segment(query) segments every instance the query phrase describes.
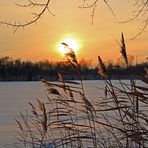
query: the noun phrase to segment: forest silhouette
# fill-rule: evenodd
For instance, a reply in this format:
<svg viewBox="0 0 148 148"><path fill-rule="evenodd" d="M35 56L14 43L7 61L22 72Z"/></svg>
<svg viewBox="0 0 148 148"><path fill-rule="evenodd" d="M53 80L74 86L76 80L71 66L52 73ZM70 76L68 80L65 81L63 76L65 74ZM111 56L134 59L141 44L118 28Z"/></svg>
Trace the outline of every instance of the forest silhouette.
<svg viewBox="0 0 148 148"><path fill-rule="evenodd" d="M0 80L3 81L37 81L42 79L53 80L57 80L57 77L59 72L63 74L65 79L70 80L75 80L79 79L79 78L75 72L75 67L70 64L69 62L65 61L60 61L55 62L46 60L42 61L34 62L30 61L26 61L19 59L15 59L8 57L0 57ZM106 66L108 76L112 79L120 79L118 78L124 79L128 79L130 78L129 74L131 74L135 77L140 76L144 76L146 72L143 68L148 68L148 62L146 61L144 62L139 64L133 65L131 64L130 66L126 67L120 63L116 63L114 64L110 62ZM97 65L92 67L91 61L88 61L84 59L83 59L79 61L81 70L81 74L84 80L89 80L102 79L98 75L97 69Z"/></svg>

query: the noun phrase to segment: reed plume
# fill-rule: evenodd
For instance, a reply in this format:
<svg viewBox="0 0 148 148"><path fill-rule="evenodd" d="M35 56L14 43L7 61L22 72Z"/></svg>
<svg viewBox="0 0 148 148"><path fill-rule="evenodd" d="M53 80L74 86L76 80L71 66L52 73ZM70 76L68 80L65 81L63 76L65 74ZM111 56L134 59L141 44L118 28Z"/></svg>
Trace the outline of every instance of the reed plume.
<svg viewBox="0 0 148 148"><path fill-rule="evenodd" d="M46 148L50 147L61 148L84 148L88 147L97 148L144 148L148 147L148 123L147 110L146 108L148 104L148 90L146 81L148 77L143 77L143 83L141 87L140 83L138 86L132 79L129 82L129 84L118 80L119 84L118 86L114 85L108 75L106 67L102 60L100 56L98 56L98 74L104 78L105 86L104 92L104 96L97 97L97 103L94 104L93 100L89 99L83 87L82 79L80 76L81 83L73 81L65 81L62 74L58 73L58 83L54 82L50 82L46 80L42 80L46 87L49 96L47 96L48 100L44 102L37 100L38 105L36 106L31 103L29 103L32 109L32 114L28 116L28 113L26 116L21 113L21 121L17 120L16 121L19 127L18 138L19 141L24 143L24 148L30 147L35 148L39 147ZM80 67L75 54L73 50L66 43L62 43L66 49L67 47L69 52L65 54L68 60L77 70L81 77ZM121 47L121 52L127 66L128 66L128 62L125 43L123 34L122 32ZM146 72L147 74L147 67Z"/></svg>
<svg viewBox="0 0 148 148"><path fill-rule="evenodd" d="M126 51L126 48L125 41L123 33L121 33L121 39L120 46L121 50L120 51L125 62L126 66L128 66L128 59Z"/></svg>
<svg viewBox="0 0 148 148"><path fill-rule="evenodd" d="M100 56L98 56L98 74L104 78L106 78L104 79L108 78L106 67L102 60Z"/></svg>
<svg viewBox="0 0 148 148"><path fill-rule="evenodd" d="M64 43L60 43L65 46L63 47L69 50L68 51L68 52L65 53L65 55L68 61L73 65L77 67L79 67L79 66L76 55L75 54L75 53L72 48L70 48L68 44Z"/></svg>

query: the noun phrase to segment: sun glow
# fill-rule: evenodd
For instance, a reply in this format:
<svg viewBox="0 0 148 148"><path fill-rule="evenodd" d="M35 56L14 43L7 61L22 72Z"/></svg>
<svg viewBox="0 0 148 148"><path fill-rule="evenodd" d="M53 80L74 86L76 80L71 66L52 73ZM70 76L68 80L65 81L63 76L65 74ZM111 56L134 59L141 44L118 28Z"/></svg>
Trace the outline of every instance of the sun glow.
<svg viewBox="0 0 148 148"><path fill-rule="evenodd" d="M76 54L80 46L78 42L76 40L72 39L65 39L60 42L60 44L59 51L64 54L68 52L70 47L72 50L73 48L73 50ZM62 44L61 43L65 43L69 46L67 47L66 47Z"/></svg>

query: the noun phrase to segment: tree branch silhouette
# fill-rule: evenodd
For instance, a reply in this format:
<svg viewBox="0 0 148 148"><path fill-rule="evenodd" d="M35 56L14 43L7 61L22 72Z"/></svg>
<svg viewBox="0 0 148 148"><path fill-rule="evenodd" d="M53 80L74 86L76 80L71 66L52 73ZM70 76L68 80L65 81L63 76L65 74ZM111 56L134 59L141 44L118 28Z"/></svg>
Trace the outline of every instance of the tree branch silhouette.
<svg viewBox="0 0 148 148"><path fill-rule="evenodd" d="M134 0L133 7L136 7L136 11L135 11L133 16L132 16L126 20L118 21L115 22L118 23L126 23L131 22L139 18L140 16L140 21L143 17L144 18L142 27L141 28L135 36L130 39L134 39L141 35L146 29L148 24L148 0ZM92 10L92 15L91 13L92 21L92 25L93 23L93 22L95 14L95 11L97 4L101 1L97 0L89 0L89 5L88 2L85 0L83 0L83 3L81 7L79 8L91 8ZM110 11L111 13L114 17L115 19L116 17L116 16L111 6L110 7L110 2L111 4L112 0L103 0L103 1L106 5ZM132 0L128 0L130 1Z"/></svg>
<svg viewBox="0 0 148 148"><path fill-rule="evenodd" d="M86 0L83 0L83 5L78 7L83 9L88 8L92 8L92 12L91 16L92 20L92 24L93 24L95 13L95 9L96 11L97 4L99 0L95 0L90 3L91 4L86 3ZM103 0L103 1L110 11L114 18L115 17L116 17L114 12L109 3L108 4L108 0ZM90 1L91 1L92 0L90 0Z"/></svg>
<svg viewBox="0 0 148 148"><path fill-rule="evenodd" d="M47 10L51 15L56 16L50 11L49 7L50 3L51 0L47 0L42 3L38 3L37 1L33 0L28 0L28 4L15 4L20 7L24 7L31 8L38 7L42 8L39 12L35 13L31 13L35 16L32 19L27 22L23 23L21 22L17 22L13 23L6 21L0 21L0 24L3 24L8 26L9 27L13 27L14 32L16 32L18 29L23 28L27 26L31 25L38 22L39 20ZM126 23L131 22L137 20L135 19L143 20L141 29L138 32L132 39L134 39L141 35L142 33L146 31L148 23L148 0L129 0L129 2L131 1L133 5L133 6L136 10L134 13L134 15L128 18L126 19L128 20L115 21L118 23ZM95 13L97 5L100 1L103 1L104 3L110 11L114 18L116 18L116 16L112 7L111 6L111 2L112 4L113 0L82 0L82 4L83 3L79 8L86 9L84 8L88 8L92 9L91 17L92 21L92 25L93 24Z"/></svg>
<svg viewBox="0 0 148 148"><path fill-rule="evenodd" d="M135 0L134 6L138 9L137 10L134 15L126 20L116 22L119 23L127 23L133 21L137 19L141 16L141 17L145 17L143 21L143 24L141 28L137 34L133 37L130 39L132 40L136 38L142 34L144 32L145 32L146 29L148 24L148 0Z"/></svg>
<svg viewBox="0 0 148 148"><path fill-rule="evenodd" d="M55 15L50 11L49 6L49 4L51 0L47 0L47 2L45 3L41 3L33 2L32 0L28 0L29 3L25 5L17 4L15 5L22 7L31 7L29 8L36 7L43 7L40 12L36 13L32 13L34 16L34 18L27 22L23 23L17 22L13 23L5 21L0 21L0 24L3 24L8 26L9 27L13 27L14 32L13 30L14 34L18 29L23 28L30 25L35 23L36 25L37 23L37 22L43 15L47 10L50 14Z"/></svg>

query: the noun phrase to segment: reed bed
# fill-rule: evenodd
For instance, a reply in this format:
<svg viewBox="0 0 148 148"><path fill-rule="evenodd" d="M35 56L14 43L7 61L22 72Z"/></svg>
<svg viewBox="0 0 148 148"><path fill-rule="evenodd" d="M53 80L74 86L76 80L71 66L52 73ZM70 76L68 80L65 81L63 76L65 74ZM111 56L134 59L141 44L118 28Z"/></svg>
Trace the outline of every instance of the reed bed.
<svg viewBox="0 0 148 148"><path fill-rule="evenodd" d="M90 98L87 98L82 78L81 77L81 66L78 62L75 54L71 48L66 55L67 60L75 67L75 72L81 82L65 81L61 73L58 74L58 82L51 82L46 80L42 80L46 88L49 95L47 97L47 102L43 102L38 99L36 104L29 103L32 109L32 113L27 114L21 114L21 120L16 120L18 127L17 137L20 143L22 143L21 147L42 148L144 148L148 147L148 109L147 111L148 103L148 90L147 83L148 85L147 77L138 77L143 83L143 85L138 85L136 82L135 76L130 79L128 84L125 84L123 80L118 80L121 87L116 87L108 76L107 71L102 59L98 55L98 75L101 76L105 84L104 91L104 95L98 99L98 103L92 103ZM120 68L126 68L128 65L128 60L126 51L124 37L122 33L121 44L121 53L125 62L125 66ZM66 47L64 48L69 48L66 43L61 43Z"/></svg>

